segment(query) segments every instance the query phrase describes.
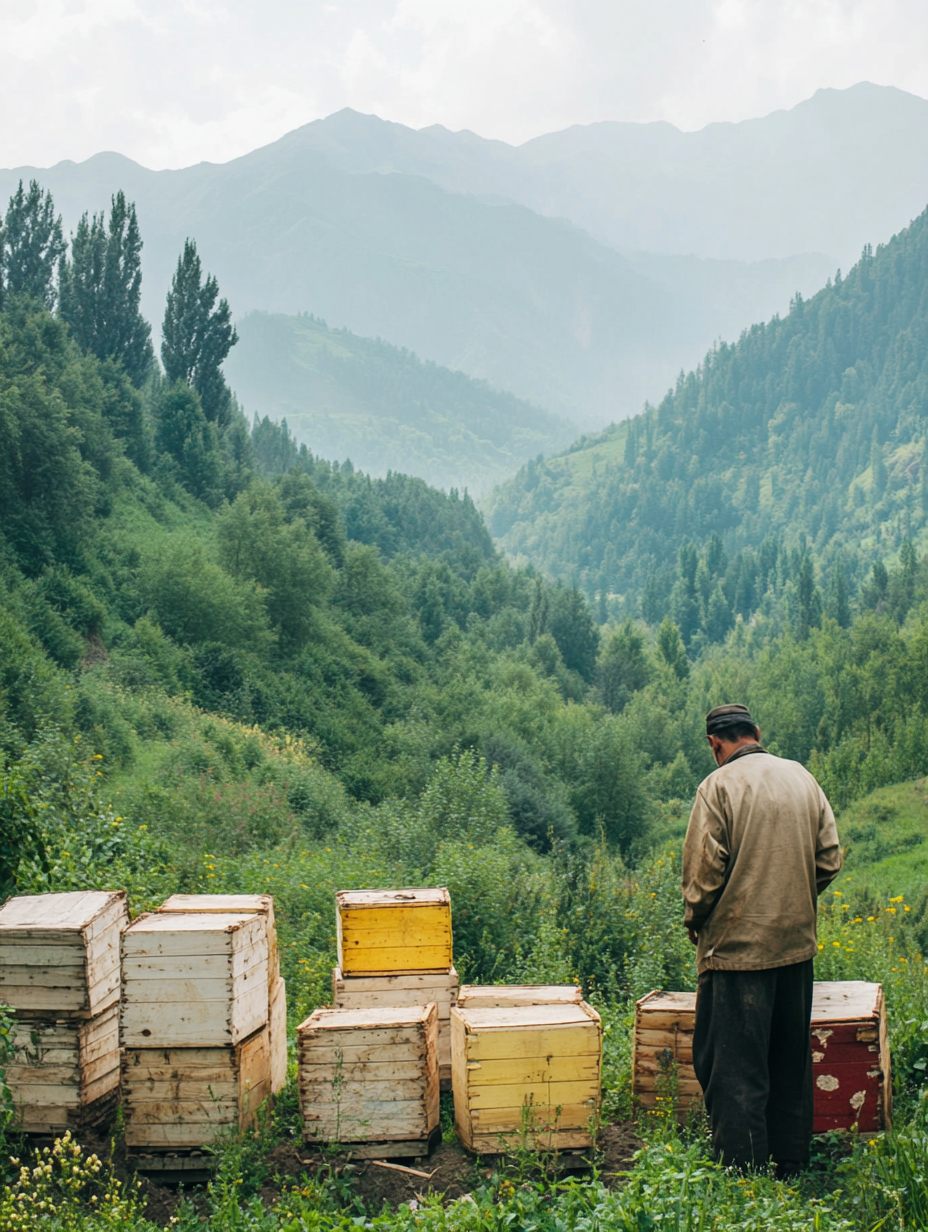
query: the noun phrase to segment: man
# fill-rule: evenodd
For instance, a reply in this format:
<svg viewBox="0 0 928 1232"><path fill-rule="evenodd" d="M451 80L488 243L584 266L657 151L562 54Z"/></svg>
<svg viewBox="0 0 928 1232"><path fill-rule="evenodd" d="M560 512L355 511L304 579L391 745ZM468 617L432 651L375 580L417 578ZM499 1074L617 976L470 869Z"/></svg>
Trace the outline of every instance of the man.
<svg viewBox="0 0 928 1232"><path fill-rule="evenodd" d="M772 1158L779 1176L794 1175L808 1164L813 1114L810 1028L817 897L840 871L842 860L833 812L815 778L798 763L771 755L760 745L761 733L744 705L725 705L711 711L706 722L707 737L718 768L699 787L684 842L682 883L686 926L697 951L698 983L693 1059L711 1123L715 1156L733 1167L765 1166Z"/></svg>

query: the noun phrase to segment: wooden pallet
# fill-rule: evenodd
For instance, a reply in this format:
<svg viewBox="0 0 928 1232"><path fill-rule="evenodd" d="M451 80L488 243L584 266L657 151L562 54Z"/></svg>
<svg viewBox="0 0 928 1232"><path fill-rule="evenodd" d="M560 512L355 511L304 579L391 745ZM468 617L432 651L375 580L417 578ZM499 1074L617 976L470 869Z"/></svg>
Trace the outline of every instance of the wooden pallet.
<svg viewBox="0 0 928 1232"><path fill-rule="evenodd" d="M567 1151L585 1149L593 1145L593 1129L600 1106L602 1026L599 1014L584 1002L495 1008L456 1007L451 1011L453 1084L456 1128L465 1148L483 1154L497 1154L520 1145L529 1149Z"/></svg>
<svg viewBox="0 0 928 1232"><path fill-rule="evenodd" d="M338 966L346 977L408 973L449 972L452 967L452 939L450 897L446 888L429 888L392 891L339 891L336 895L336 911Z"/></svg>
<svg viewBox="0 0 928 1232"><path fill-rule="evenodd" d="M268 1023L267 937L265 920L257 914L154 914L137 919L123 934L123 988L120 1029L122 1048L206 1048L239 1044Z"/></svg>
<svg viewBox="0 0 928 1232"><path fill-rule="evenodd" d="M0 910L0 1002L27 1016L90 1019L118 1001L120 990L120 937L128 923L125 891L101 891L21 896L10 899Z"/></svg>
<svg viewBox="0 0 928 1232"><path fill-rule="evenodd" d="M856 981L814 983L811 1034L815 1102L813 1132L857 1128L864 1133L889 1128L891 1121L892 1089L885 1008L881 985ZM702 1098L693 1068L692 1048L696 1000L696 993L653 991L636 1003L633 1061L633 1093L642 1107L655 1107L668 1067L676 1065L677 1117L684 1120L690 1107Z"/></svg>
<svg viewBox="0 0 928 1232"><path fill-rule="evenodd" d="M353 1010L383 1007L407 1008L435 1002L438 1014L438 1033L437 1046L440 1084L442 1090L451 1090L451 1046L450 1013L452 1006L457 1003L459 988L459 977L453 966L448 972L432 973L406 973L392 975L345 977L337 966L332 973L333 1004L336 1008Z"/></svg>
<svg viewBox="0 0 928 1232"><path fill-rule="evenodd" d="M427 1006L357 1010L317 1009L298 1029L300 1102L306 1142L337 1142L356 1153L369 1145L394 1154L421 1153L439 1123L439 1082L437 1058L437 1009L433 1002Z"/></svg>

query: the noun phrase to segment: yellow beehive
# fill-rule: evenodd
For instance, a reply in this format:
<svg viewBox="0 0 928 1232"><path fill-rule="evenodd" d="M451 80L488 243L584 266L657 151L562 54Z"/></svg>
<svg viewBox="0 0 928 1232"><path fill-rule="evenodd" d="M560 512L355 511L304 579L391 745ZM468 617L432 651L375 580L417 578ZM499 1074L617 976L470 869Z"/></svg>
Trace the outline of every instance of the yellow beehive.
<svg viewBox="0 0 928 1232"><path fill-rule="evenodd" d="M452 941L450 897L446 888L430 888L393 891L339 891L336 895L338 965L345 977L406 973L450 972L452 965Z"/></svg>
<svg viewBox="0 0 928 1232"><path fill-rule="evenodd" d="M562 985L532 985L464 986L460 988L457 1005L473 1008L502 1008L516 1006L563 1004L578 1004L583 1000L581 988L575 984Z"/></svg>
<svg viewBox="0 0 928 1232"><path fill-rule="evenodd" d="M356 1010L317 1009L298 1029L300 1103L306 1141L350 1143L353 1156L362 1157L421 1155L427 1151L439 1125L439 1083L437 1057L437 1008L432 1002L426 1006Z"/></svg>
<svg viewBox="0 0 928 1232"><path fill-rule="evenodd" d="M126 1145L132 1149L187 1150L207 1145L219 1136L247 1128L270 1091L270 1058L266 1026L239 1044L216 1047L134 1048L124 1049L122 1065L122 1091Z"/></svg>
<svg viewBox="0 0 928 1232"><path fill-rule="evenodd" d="M16 1127L27 1133L56 1134L93 1127L109 1119L116 1107L119 1084L118 1004L114 1003L93 1018L60 1020L17 1017L12 1030L13 1058L5 1065L5 1077L16 1111Z"/></svg>
<svg viewBox="0 0 928 1232"><path fill-rule="evenodd" d="M158 908L159 914L232 914L257 913L265 919L268 945L268 1013L269 1031L268 1044L271 1056L271 1094L277 1094L286 1086L288 1055L285 981L281 979L273 896L260 894L174 894Z"/></svg>
<svg viewBox="0 0 928 1232"><path fill-rule="evenodd" d="M456 1129L465 1148L478 1153L497 1153L521 1143L531 1149L582 1149L591 1145L600 1103L602 1027L599 1015L586 1002L490 1008L455 1007L451 1012L453 1085Z"/></svg>
<svg viewBox="0 0 928 1232"><path fill-rule="evenodd" d="M419 1006L432 1002L436 1004L438 1016L438 1037L437 1044L440 1081L443 1089L451 1089L451 1056L450 1011L458 999L459 978L453 965L448 972L345 977L338 967L332 972L333 1006L343 1009L363 1009L381 1007L405 1008Z"/></svg>
<svg viewBox="0 0 928 1232"><path fill-rule="evenodd" d="M267 981L267 941L265 920L257 914L155 914L138 918L123 934L123 988L119 1037L124 1048L197 1048L238 1044L267 1024L269 1011Z"/></svg>
<svg viewBox="0 0 928 1232"><path fill-rule="evenodd" d="M120 989L120 937L128 923L125 891L84 891L14 897L0 909L0 1002L27 1016L91 1018L118 1001Z"/></svg>

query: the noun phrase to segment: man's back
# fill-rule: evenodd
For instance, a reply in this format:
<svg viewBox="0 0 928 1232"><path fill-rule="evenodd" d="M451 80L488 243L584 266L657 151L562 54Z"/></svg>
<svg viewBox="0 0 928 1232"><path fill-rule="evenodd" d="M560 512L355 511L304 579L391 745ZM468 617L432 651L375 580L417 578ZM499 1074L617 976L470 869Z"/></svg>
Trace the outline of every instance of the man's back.
<svg viewBox="0 0 928 1232"><path fill-rule="evenodd" d="M816 897L840 870L841 856L833 812L816 780L798 763L776 757L753 745L738 753L705 779L698 790L684 845L683 884L687 924L699 934L698 970L760 970L806 961L816 954Z"/></svg>

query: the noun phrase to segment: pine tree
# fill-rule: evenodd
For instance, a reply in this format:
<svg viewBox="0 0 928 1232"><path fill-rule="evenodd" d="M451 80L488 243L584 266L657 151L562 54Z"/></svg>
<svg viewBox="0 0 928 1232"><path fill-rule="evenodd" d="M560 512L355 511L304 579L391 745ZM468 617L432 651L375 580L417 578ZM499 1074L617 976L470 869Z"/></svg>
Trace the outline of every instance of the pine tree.
<svg viewBox="0 0 928 1232"><path fill-rule="evenodd" d="M52 195L40 187L37 181L32 180L26 193L21 179L18 188L11 198L0 231L0 309L4 306L4 297L25 294L33 296L50 309L54 308L56 297L55 272L65 252L61 216L55 217Z"/></svg>
<svg viewBox="0 0 928 1232"><path fill-rule="evenodd" d="M679 680L685 680L689 674L689 663L679 630L668 615L662 622L658 631L657 640L658 649L662 659L672 670Z"/></svg>
<svg viewBox="0 0 928 1232"><path fill-rule="evenodd" d="M61 286L61 317L67 321L78 344L101 359L113 359L121 363L135 385L140 386L149 374L154 355L150 339L150 326L140 313L142 273L140 257L142 246L134 203L127 203L121 190L112 200L108 230L103 215L83 216L72 239L71 261L63 264Z"/></svg>
<svg viewBox="0 0 928 1232"><path fill-rule="evenodd" d="M216 304L219 293L217 280L209 274L203 282L201 262L194 241L187 239L167 297L161 354L169 384L183 381L197 390L206 419L222 428L229 422L231 410L231 393L223 377L221 366L238 337L231 320L231 313L227 300L222 299Z"/></svg>

